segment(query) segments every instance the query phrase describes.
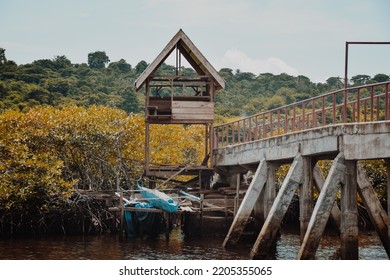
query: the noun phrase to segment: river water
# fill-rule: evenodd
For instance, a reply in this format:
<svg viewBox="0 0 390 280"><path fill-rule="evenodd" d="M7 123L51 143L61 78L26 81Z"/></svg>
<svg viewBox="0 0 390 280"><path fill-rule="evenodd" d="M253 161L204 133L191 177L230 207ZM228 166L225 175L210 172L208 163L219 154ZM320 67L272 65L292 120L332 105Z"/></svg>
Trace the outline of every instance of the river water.
<svg viewBox="0 0 390 280"><path fill-rule="evenodd" d="M17 260L33 259L38 260L80 260L84 259L97 260L153 260L166 259L170 260L179 259L188 260L237 259L248 259L252 243L240 244L233 250L225 250L221 247L224 237L207 237L186 239L179 229L173 229L168 242L163 235L156 239L135 239L121 238L117 235L87 236L53 236L35 239L23 239L19 238L11 239L0 239L0 259ZM388 260L387 255L376 233L372 232L359 233L359 258L369 260ZM281 237L278 242L274 258L287 260L294 259L299 249L299 236L295 233L282 233ZM321 239L321 243L315 258L325 260L338 258L338 250L340 243L337 236L325 236Z"/></svg>

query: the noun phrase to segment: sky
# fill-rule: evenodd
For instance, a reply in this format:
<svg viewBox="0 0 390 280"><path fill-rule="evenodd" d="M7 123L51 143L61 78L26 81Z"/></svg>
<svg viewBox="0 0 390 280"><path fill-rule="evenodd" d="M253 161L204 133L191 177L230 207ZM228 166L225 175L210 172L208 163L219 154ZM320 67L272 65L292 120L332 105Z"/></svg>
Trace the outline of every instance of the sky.
<svg viewBox="0 0 390 280"><path fill-rule="evenodd" d="M105 51L112 63L123 58L134 67L140 61L152 62L178 30L182 29L215 68L229 68L243 72L280 74L285 73L295 76L304 75L314 82L323 82L330 77L344 77L345 53L345 41L356 41L390 42L390 1L385 0L207 0L35 0L0 0L0 48L6 49L6 58L20 64L30 63L39 59L51 59L59 55L64 55L74 63L87 63L88 52ZM348 78L360 74L374 75L379 73L390 74L390 45L350 45L349 50Z"/></svg>

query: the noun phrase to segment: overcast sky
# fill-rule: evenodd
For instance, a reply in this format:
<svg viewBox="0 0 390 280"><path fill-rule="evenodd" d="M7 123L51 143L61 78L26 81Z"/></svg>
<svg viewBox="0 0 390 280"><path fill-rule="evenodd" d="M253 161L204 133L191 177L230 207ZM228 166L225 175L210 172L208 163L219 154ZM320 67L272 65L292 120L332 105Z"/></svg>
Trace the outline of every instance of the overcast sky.
<svg viewBox="0 0 390 280"><path fill-rule="evenodd" d="M332 76L344 77L345 41L390 41L390 1L386 0L249 0L73 0L0 0L0 47L6 49L6 57L21 65L42 58L51 59L58 55L65 55L74 63L87 62L87 54L98 50L106 52L112 62L123 58L134 67L141 59L150 63L159 53L181 27L184 31L217 70L223 67L260 74L266 72L277 74L283 72L293 75L305 75L315 82L323 81ZM358 74L367 74L372 76L378 73L390 74L390 45L372 46L352 45L350 49L349 77Z"/></svg>

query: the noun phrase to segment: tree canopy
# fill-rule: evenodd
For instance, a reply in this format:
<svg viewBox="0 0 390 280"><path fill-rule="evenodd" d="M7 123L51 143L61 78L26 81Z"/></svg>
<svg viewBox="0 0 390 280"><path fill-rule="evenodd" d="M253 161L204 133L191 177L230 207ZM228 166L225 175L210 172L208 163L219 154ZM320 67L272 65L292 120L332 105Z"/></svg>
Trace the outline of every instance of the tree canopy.
<svg viewBox="0 0 390 280"><path fill-rule="evenodd" d="M95 51L97 52L89 53L88 56L88 64L91 68L100 69L105 68L106 64L107 64L110 62L109 58L104 51Z"/></svg>

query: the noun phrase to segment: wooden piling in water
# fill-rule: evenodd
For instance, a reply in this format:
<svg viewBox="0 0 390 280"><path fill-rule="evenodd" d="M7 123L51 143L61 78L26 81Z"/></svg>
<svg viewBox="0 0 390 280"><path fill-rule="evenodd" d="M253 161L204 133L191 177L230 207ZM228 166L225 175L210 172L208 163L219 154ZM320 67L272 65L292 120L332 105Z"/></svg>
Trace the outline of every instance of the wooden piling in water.
<svg viewBox="0 0 390 280"><path fill-rule="evenodd" d="M299 185L302 184L303 176L303 163L302 156L298 155L294 160L284 181L276 197L265 222L250 253L250 258L266 258L267 254L275 239L276 234L279 231L280 225L295 193Z"/></svg>

